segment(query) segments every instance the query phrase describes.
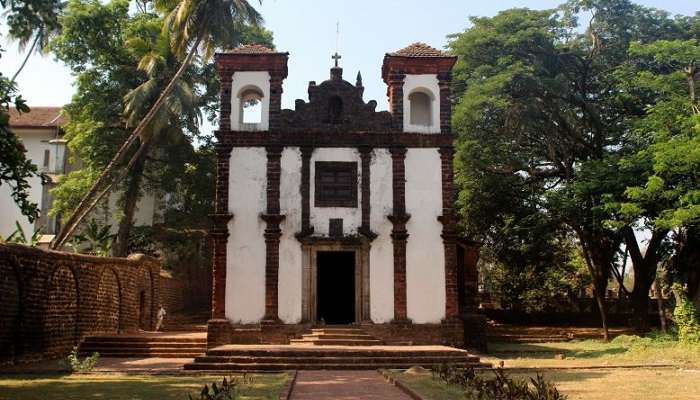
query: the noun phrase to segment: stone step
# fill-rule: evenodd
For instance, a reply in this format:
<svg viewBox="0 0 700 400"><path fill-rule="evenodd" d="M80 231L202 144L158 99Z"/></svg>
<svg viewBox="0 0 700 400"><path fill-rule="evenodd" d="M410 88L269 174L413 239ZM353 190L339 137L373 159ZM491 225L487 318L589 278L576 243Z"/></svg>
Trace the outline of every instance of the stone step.
<svg viewBox="0 0 700 400"><path fill-rule="evenodd" d="M188 337L166 336L162 337L152 336L89 336L84 339L84 342L109 342L130 343L137 342L160 343L166 342L167 343L198 343L207 344L207 337Z"/></svg>
<svg viewBox="0 0 700 400"><path fill-rule="evenodd" d="M177 353L167 352L133 352L126 350L122 352L99 353L101 357L114 358L143 358L147 357L168 358L194 358L202 355L202 352ZM81 352L80 351L79 356L84 357L91 355L93 353Z"/></svg>
<svg viewBox="0 0 700 400"><path fill-rule="evenodd" d="M365 346L380 345L383 343L379 340L375 339L320 339L310 338L308 339L291 339L289 344L304 344L321 346L325 345L334 346L332 345L353 346Z"/></svg>
<svg viewBox="0 0 700 400"><path fill-rule="evenodd" d="M360 328L312 328L311 331L314 334L367 334L364 330Z"/></svg>
<svg viewBox="0 0 700 400"><path fill-rule="evenodd" d="M248 356L206 356L197 356L194 362L199 363L211 364L215 363L222 364L247 364L256 363L273 364L277 363L318 364L342 364L401 363L459 364L464 363L470 364L479 362L479 358L475 356L422 356L418 357L394 356L373 357L363 356L344 356L340 357L314 356L291 356L287 357L271 356L262 357Z"/></svg>
<svg viewBox="0 0 700 400"><path fill-rule="evenodd" d="M301 335L301 339L356 339L373 340L377 339L371 335L367 334L347 334L325 333L315 333L311 334L305 334Z"/></svg>
<svg viewBox="0 0 700 400"><path fill-rule="evenodd" d="M421 366L425 368L432 368L441 365L440 363L424 363L422 364L414 362L394 363L373 363L330 363L316 364L294 363L253 363L249 364L201 363L192 363L183 365L185 370L214 371L269 371L292 370L365 370L388 369L407 369L416 366ZM468 365L477 368L482 368L491 367L487 364L476 363Z"/></svg>
<svg viewBox="0 0 700 400"><path fill-rule="evenodd" d="M462 350L412 350L408 348L400 350L373 349L363 348L357 350L352 348L340 349L317 347L305 347L283 348L271 346L271 349L255 348L250 349L240 348L233 349L219 348L215 348L211 349L206 352L206 356L223 357L243 356L254 357L355 357L361 356L368 357L408 357L412 358L421 357L442 357L446 356L459 357L474 357L469 353Z"/></svg>
<svg viewBox="0 0 700 400"><path fill-rule="evenodd" d="M110 347L88 346L82 346L80 350L86 352L114 353L125 352L159 352L182 353L198 352L202 354L206 352L206 347L165 347L161 346L149 347Z"/></svg>
<svg viewBox="0 0 700 400"><path fill-rule="evenodd" d="M87 347L118 348L122 347L139 348L161 347L182 348L189 347L206 348L206 342L130 342L120 341L102 342L86 341L82 343L81 347Z"/></svg>

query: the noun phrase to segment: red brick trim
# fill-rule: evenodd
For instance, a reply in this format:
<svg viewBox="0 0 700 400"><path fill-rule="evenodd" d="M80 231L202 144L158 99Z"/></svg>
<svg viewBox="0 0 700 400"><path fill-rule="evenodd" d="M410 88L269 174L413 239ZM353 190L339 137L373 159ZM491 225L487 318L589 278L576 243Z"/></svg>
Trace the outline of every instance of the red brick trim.
<svg viewBox="0 0 700 400"><path fill-rule="evenodd" d="M301 195L301 231L296 234L296 238L303 238L309 236L314 232L314 228L310 225L310 161L314 148L309 146L305 146L300 148L302 157L301 174L301 189L300 187Z"/></svg>
<svg viewBox="0 0 700 400"><path fill-rule="evenodd" d="M406 277L406 243L409 235L406 229L406 224L410 217L406 212L405 199L405 158L407 150L405 147L391 147L390 151L392 158L392 183L393 205L393 215L387 216L393 225L391 236L393 244L394 268L394 321L399 322L407 320L407 300Z"/></svg>
<svg viewBox="0 0 700 400"><path fill-rule="evenodd" d="M440 94L440 132L443 134L451 134L451 96L450 94L451 72L443 72L438 75Z"/></svg>
<svg viewBox="0 0 700 400"><path fill-rule="evenodd" d="M215 148L217 155L217 172L215 192L215 212L211 215L212 223L211 233L212 241L212 318L225 318L225 296L227 261L227 240L229 235L228 228L228 223L233 216L229 213L228 195L230 159L232 149L230 145L217 144Z"/></svg>
<svg viewBox="0 0 700 400"><path fill-rule="evenodd" d="M212 289L212 318L225 318L225 302L226 282L227 260L227 241L229 234L227 225L233 216L232 214L225 213L223 214L214 214L210 215L213 225L209 235L212 239L213 255L212 280L213 278Z"/></svg>
<svg viewBox="0 0 700 400"><path fill-rule="evenodd" d="M286 217L280 214L280 191L281 161L282 147L276 146L267 146L267 213L260 216L266 223L266 228L264 234L266 246L265 283L265 313L264 320L268 322L279 320L278 315L278 305L279 245L281 234L280 223Z"/></svg>
<svg viewBox="0 0 700 400"><path fill-rule="evenodd" d="M265 133L242 131L237 132L225 131L216 131L215 134L220 144L232 147L264 147L271 146L294 147L353 147L366 146L374 148L389 148L393 147L416 148L431 148L452 146L453 136L446 134L438 134L371 132L348 132L326 133L292 132L269 132Z"/></svg>
<svg viewBox="0 0 700 400"><path fill-rule="evenodd" d="M371 185L371 175L370 168L373 148L366 146L361 146L359 150L361 161L361 225L359 231L361 234L371 240L377 237L376 233L372 232L371 227Z"/></svg>
<svg viewBox="0 0 700 400"><path fill-rule="evenodd" d="M439 150L441 160L442 182L442 216L438 217L443 226L442 236L444 245L446 302L445 318L449 320L457 318L459 313L458 278L457 268L456 227L456 219L454 211L453 152L453 147L441 147Z"/></svg>

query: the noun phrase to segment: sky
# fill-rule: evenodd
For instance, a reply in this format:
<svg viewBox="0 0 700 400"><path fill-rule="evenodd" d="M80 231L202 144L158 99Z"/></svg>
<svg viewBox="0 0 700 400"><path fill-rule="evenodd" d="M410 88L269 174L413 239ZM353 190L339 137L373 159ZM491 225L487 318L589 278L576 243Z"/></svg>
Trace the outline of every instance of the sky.
<svg viewBox="0 0 700 400"><path fill-rule="evenodd" d="M328 79L332 63L331 56L336 51L336 23L340 23L339 51L342 56L340 63L344 70L344 78L353 83L358 71L362 73L366 101L373 99L377 101L379 110L387 109L386 88L381 79L381 64L385 53L400 49L414 42L421 41L440 49L447 45L447 35L462 31L469 26L468 16L492 16L505 9L516 7L526 7L534 9L553 8L564 0L501 0L481 1L459 0L354 0L264 0L262 6L251 0L265 18L265 26L273 32L275 45L279 51L289 52L289 77L284 81L283 108L292 108L296 98L307 99L307 83L312 80L319 82ZM74 91L73 78L67 68L51 56L33 55L18 80L19 91L31 106L58 106L68 103ZM700 9L700 4L694 0L636 0L640 4L664 9L674 14L691 14ZM24 55L17 51L17 43L8 43L5 36L0 38L6 51L0 60L0 72L10 77L20 64ZM4 22L0 32L5 33Z"/></svg>

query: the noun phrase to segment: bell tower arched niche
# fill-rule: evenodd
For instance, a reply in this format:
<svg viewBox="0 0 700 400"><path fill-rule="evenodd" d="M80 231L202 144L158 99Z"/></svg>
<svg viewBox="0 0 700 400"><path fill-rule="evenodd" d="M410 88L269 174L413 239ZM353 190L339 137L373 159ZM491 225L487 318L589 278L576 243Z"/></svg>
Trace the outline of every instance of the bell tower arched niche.
<svg viewBox="0 0 700 400"><path fill-rule="evenodd" d="M234 73L232 78L231 97L231 130L236 131L267 131L269 127L270 87L270 74L266 71L240 71Z"/></svg>

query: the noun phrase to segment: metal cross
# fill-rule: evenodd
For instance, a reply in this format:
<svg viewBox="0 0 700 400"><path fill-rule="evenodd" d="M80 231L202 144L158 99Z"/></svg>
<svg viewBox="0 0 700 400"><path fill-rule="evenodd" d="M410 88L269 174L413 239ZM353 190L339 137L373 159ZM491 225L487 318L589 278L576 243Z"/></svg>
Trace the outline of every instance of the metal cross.
<svg viewBox="0 0 700 400"><path fill-rule="evenodd" d="M339 66L338 63L339 59L340 59L343 57L336 52L331 58L335 61L335 67L337 68Z"/></svg>

